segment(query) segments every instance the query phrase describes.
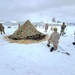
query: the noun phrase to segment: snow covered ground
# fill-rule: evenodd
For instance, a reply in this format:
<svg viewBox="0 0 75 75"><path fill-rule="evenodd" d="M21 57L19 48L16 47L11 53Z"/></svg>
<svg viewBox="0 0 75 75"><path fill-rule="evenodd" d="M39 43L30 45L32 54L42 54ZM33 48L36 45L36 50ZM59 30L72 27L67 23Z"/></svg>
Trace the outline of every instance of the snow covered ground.
<svg viewBox="0 0 75 75"><path fill-rule="evenodd" d="M60 37L59 46L57 51L52 52L50 52L50 48L48 48L46 47L47 41L39 42L41 43L29 44L25 44L9 43L5 38L4 40L4 36L10 35L18 28L16 27L9 28L5 27L5 30L6 34L1 35L0 33L0 75L75 75L75 46L71 44L73 43L71 42L74 42L74 34L75 26L67 26L66 33L65 35ZM46 34L50 35L51 34L50 27L47 32L47 34L42 27L37 27L38 30ZM62 52L67 52L71 54L69 55L65 55L67 54L61 53ZM57 26L58 30L59 33L60 31L60 26ZM64 49L65 51L62 50ZM60 51L61 52L57 52L59 51Z"/></svg>

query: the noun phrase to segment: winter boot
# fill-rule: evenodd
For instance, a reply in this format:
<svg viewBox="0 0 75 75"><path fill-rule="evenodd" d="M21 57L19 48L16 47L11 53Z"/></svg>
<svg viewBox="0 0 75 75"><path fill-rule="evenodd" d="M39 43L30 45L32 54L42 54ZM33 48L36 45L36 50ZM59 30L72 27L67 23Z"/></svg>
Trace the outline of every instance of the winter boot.
<svg viewBox="0 0 75 75"><path fill-rule="evenodd" d="M50 49L51 53L54 49L54 47L53 47Z"/></svg>
<svg viewBox="0 0 75 75"><path fill-rule="evenodd" d="M73 45L75 45L75 42L73 42Z"/></svg>
<svg viewBox="0 0 75 75"><path fill-rule="evenodd" d="M51 47L49 46L51 45L47 44L48 47Z"/></svg>

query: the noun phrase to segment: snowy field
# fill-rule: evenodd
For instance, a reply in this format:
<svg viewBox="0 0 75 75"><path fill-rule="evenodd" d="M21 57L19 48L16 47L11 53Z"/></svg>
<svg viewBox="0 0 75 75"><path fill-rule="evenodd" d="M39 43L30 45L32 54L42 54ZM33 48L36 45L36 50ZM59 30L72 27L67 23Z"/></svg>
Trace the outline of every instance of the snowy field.
<svg viewBox="0 0 75 75"><path fill-rule="evenodd" d="M53 52L50 52L50 48L46 48L47 40L39 43L33 44L25 44L9 43L5 38L4 40L4 36L10 35L18 28L15 26L11 28L9 28L5 27L5 30L6 34L2 34L2 36L0 33L0 75L75 75L75 46L71 44L73 43L71 42L74 42L74 34L75 26L67 26L66 31L65 29L66 33L65 35L60 37L59 43L58 50ZM50 35L52 31L50 31L50 27L47 32L47 34L42 27L37 27L37 29L43 33ZM60 26L57 26L58 30L59 33L60 31ZM67 51L70 55L65 54Z"/></svg>

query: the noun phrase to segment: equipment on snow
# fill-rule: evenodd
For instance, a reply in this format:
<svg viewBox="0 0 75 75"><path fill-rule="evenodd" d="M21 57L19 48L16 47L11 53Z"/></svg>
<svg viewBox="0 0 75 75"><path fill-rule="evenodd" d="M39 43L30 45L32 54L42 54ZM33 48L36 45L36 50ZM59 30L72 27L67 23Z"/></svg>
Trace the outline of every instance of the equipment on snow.
<svg viewBox="0 0 75 75"><path fill-rule="evenodd" d="M70 53L66 52L62 47L58 45L61 49L63 52L60 52L64 54L70 55Z"/></svg>
<svg viewBox="0 0 75 75"><path fill-rule="evenodd" d="M56 51L61 53L63 54L67 54L66 55L70 56L70 53L66 52L63 48L59 46L59 48L63 51ZM43 45L49 49L51 48L49 47L43 43L41 44ZM52 51L51 50L51 52L52 52Z"/></svg>

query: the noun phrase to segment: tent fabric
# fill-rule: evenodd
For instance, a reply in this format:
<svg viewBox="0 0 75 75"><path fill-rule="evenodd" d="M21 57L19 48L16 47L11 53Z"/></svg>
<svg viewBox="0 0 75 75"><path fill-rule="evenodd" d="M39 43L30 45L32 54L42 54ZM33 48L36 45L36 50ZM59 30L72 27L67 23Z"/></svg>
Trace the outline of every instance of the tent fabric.
<svg viewBox="0 0 75 75"><path fill-rule="evenodd" d="M33 26L29 20L28 20L14 32L13 35L9 36L9 38L16 39L16 40L23 39L41 39L45 37L46 35L40 32Z"/></svg>

